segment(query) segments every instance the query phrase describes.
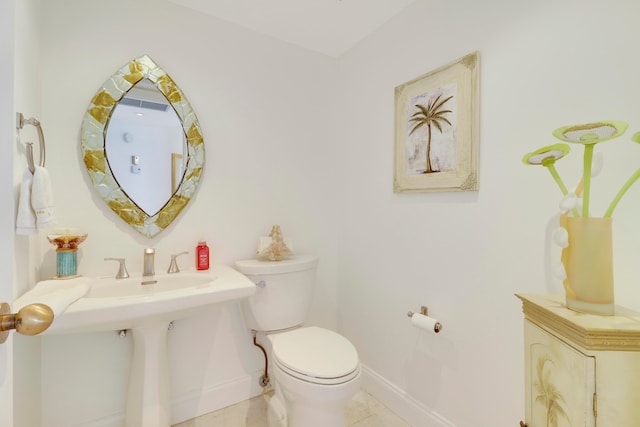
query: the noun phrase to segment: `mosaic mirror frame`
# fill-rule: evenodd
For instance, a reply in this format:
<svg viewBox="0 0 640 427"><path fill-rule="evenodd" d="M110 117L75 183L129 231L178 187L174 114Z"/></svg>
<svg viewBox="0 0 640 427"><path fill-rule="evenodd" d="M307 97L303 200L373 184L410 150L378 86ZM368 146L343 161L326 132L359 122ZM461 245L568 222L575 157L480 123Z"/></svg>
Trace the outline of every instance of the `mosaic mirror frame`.
<svg viewBox="0 0 640 427"><path fill-rule="evenodd" d="M151 239L171 224L187 205L197 189L204 166L204 141L196 115L183 93L170 76L146 54L129 62L112 75L101 87L91 101L82 121L80 136L84 163L93 186L104 201L118 216L137 231ZM107 127L114 109L131 88L144 78L149 79L167 99L179 118L186 136L187 152L184 168L184 174L175 191L165 205L155 215L149 215L131 200L115 179L106 157L105 144Z"/></svg>

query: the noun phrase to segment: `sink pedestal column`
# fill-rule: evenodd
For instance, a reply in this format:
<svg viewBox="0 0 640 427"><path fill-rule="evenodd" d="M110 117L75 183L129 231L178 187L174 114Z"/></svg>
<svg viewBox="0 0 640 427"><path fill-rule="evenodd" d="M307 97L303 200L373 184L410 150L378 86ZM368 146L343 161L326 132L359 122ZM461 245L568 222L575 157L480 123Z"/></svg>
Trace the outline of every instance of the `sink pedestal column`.
<svg viewBox="0 0 640 427"><path fill-rule="evenodd" d="M170 427L169 384L169 371L167 353L167 340L168 322L158 321L149 324L137 327L131 330L133 337L133 357L130 369L125 423L126 427Z"/></svg>

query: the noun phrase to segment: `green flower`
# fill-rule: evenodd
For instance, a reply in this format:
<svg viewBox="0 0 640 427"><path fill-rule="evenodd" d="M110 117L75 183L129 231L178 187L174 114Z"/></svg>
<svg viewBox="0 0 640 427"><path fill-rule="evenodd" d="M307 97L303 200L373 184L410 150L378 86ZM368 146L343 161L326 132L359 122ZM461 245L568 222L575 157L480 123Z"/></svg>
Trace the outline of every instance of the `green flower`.
<svg viewBox="0 0 640 427"><path fill-rule="evenodd" d="M523 157L522 162L527 165L541 165L546 166L554 163L568 154L571 148L567 144L559 143L553 145L547 146L527 154Z"/></svg>
<svg viewBox="0 0 640 427"><path fill-rule="evenodd" d="M527 165L543 165L550 173L559 187L563 195L567 195L568 191L564 183L558 173L555 167L555 162L568 154L571 148L566 144L559 143L549 146L543 147L531 153L526 154L521 161ZM573 210L574 216L578 216L578 211L574 208Z"/></svg>
<svg viewBox="0 0 640 427"><path fill-rule="evenodd" d="M595 144L618 137L624 133L628 127L627 123L616 121L603 121L593 123L565 126L555 130L552 134L557 138L565 142L584 144L583 173L584 187L582 213L582 217L589 217L589 211L591 171L593 151Z"/></svg>
<svg viewBox="0 0 640 427"><path fill-rule="evenodd" d="M587 145L595 144L621 136L626 130L628 126L627 123L616 121L603 121L599 122L579 125L573 125L565 126L555 130L552 135L563 141L573 143L579 143Z"/></svg>

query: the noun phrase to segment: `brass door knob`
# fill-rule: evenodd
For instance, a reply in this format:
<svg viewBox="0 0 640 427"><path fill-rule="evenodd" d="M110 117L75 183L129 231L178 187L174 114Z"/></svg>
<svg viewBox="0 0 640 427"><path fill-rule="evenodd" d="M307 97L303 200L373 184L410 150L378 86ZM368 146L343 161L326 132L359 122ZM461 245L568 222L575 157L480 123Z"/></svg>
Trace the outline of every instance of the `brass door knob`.
<svg viewBox="0 0 640 427"><path fill-rule="evenodd" d="M5 342L11 329L15 329L20 334L29 336L36 335L46 330L52 324L54 317L53 311L49 306L39 303L31 304L24 307L15 314L11 314L9 304L5 303L0 303L0 344Z"/></svg>

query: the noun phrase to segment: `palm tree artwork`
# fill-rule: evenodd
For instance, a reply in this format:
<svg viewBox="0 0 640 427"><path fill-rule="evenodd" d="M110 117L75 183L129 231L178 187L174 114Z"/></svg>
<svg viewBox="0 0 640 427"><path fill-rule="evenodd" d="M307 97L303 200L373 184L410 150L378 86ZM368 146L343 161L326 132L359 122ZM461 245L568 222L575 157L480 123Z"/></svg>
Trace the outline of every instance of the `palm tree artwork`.
<svg viewBox="0 0 640 427"><path fill-rule="evenodd" d="M426 141L425 160L426 166L422 173L427 174L441 171L440 167L434 168L432 164L431 152L434 128L442 134L445 130L445 126L452 127L454 126L448 116L452 114L454 110L447 108L446 104L455 97L451 95L444 97L442 93L435 93L427 99L426 106L417 102L414 106L416 110L410 117L408 121L412 127L409 132L409 137L417 130L426 126Z"/></svg>
<svg viewBox="0 0 640 427"><path fill-rule="evenodd" d="M545 355L538 358L536 366L537 370L537 383L534 384L537 394L535 402L543 405L546 409L546 427L558 427L558 423L561 416L571 424L568 416L563 407L566 403L564 397L555 385L551 381L551 370L545 369L546 363L553 364L553 362L549 356Z"/></svg>

